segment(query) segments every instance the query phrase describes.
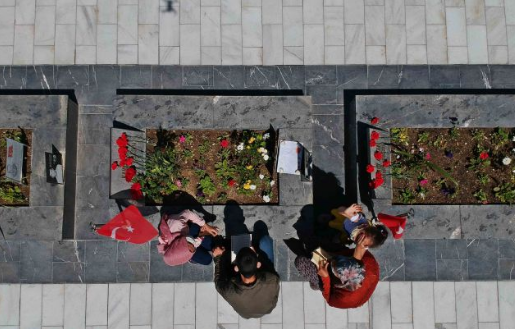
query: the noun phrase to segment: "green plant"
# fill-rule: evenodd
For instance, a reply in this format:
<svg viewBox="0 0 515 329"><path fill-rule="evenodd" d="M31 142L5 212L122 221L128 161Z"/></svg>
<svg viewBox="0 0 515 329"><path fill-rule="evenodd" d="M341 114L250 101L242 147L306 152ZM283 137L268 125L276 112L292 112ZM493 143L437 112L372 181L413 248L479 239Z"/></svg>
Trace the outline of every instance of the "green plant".
<svg viewBox="0 0 515 329"><path fill-rule="evenodd" d="M26 199L21 190L19 186L8 182L2 182L0 185L0 198L8 203L21 203L25 201L26 201Z"/></svg>
<svg viewBox="0 0 515 329"><path fill-rule="evenodd" d="M209 176L210 175L206 175L200 180L199 184L200 188L205 195L210 196L214 195L216 191L216 188L212 180Z"/></svg>
<svg viewBox="0 0 515 329"><path fill-rule="evenodd" d="M483 173L479 173L477 176L478 179L481 185L485 185L489 183L490 179L488 175Z"/></svg>
<svg viewBox="0 0 515 329"><path fill-rule="evenodd" d="M485 139L485 134L483 130L479 129L475 129L473 130L472 131L472 137L475 141L479 142Z"/></svg>
<svg viewBox="0 0 515 329"><path fill-rule="evenodd" d="M391 142L395 144L403 145L407 146L408 144L409 137L407 128L391 128L390 130Z"/></svg>
<svg viewBox="0 0 515 329"><path fill-rule="evenodd" d="M417 190L416 191L419 197L424 200L426 198L428 191L429 190L421 186L418 186Z"/></svg>
<svg viewBox="0 0 515 329"><path fill-rule="evenodd" d="M487 201L487 196L485 192L481 189L480 189L473 194L473 195L479 202L484 203Z"/></svg>
<svg viewBox="0 0 515 329"><path fill-rule="evenodd" d="M444 149L446 147L447 143L443 135L438 135L437 137L432 143L433 146L438 148L440 149Z"/></svg>
<svg viewBox="0 0 515 329"><path fill-rule="evenodd" d="M480 168L487 168L491 163L489 159L487 159L483 160L478 157L474 157L469 159L469 163L468 168L476 172L478 172L482 169Z"/></svg>
<svg viewBox="0 0 515 329"><path fill-rule="evenodd" d="M198 147L199 153L201 154L205 154L210 150L211 146L210 142L208 140L204 140Z"/></svg>
<svg viewBox="0 0 515 329"><path fill-rule="evenodd" d="M217 201L221 203L225 203L228 199L227 193L223 192L221 192L217 197Z"/></svg>
<svg viewBox="0 0 515 329"><path fill-rule="evenodd" d="M228 159L223 159L215 164L215 170L217 177L222 178L230 178L234 176L236 174L237 170L231 166Z"/></svg>
<svg viewBox="0 0 515 329"><path fill-rule="evenodd" d="M177 155L174 149L170 148L156 148L153 153L147 156L145 163L145 171L137 174L135 180L141 184L141 191L149 198L153 200L159 200L164 196L169 195L175 191L180 189L176 184L176 182L179 177L179 167L177 164Z"/></svg>
<svg viewBox="0 0 515 329"><path fill-rule="evenodd" d="M498 186L493 189L495 197L501 201L503 203L507 203L511 204L515 202L515 186L514 184L510 182L511 183L504 183Z"/></svg>
<svg viewBox="0 0 515 329"><path fill-rule="evenodd" d="M192 158L194 154L192 153L194 152L188 149L184 149L182 155L186 158Z"/></svg>
<svg viewBox="0 0 515 329"><path fill-rule="evenodd" d="M399 193L401 202L404 204L410 204L414 202L416 198L416 196L414 192L410 189L409 188L405 188L399 191L401 192Z"/></svg>
<svg viewBox="0 0 515 329"><path fill-rule="evenodd" d="M498 127L494 132L492 135L492 144L494 144L496 148L502 147L502 146L508 142L509 142L509 132L506 128L502 128Z"/></svg>
<svg viewBox="0 0 515 329"><path fill-rule="evenodd" d="M421 132L423 133L419 133L417 141L419 143L427 143L427 140L428 142L430 136L429 132Z"/></svg>
<svg viewBox="0 0 515 329"><path fill-rule="evenodd" d="M452 127L449 131L449 134L451 138L451 139L455 140L459 138L460 134L459 128L458 128L456 126Z"/></svg>

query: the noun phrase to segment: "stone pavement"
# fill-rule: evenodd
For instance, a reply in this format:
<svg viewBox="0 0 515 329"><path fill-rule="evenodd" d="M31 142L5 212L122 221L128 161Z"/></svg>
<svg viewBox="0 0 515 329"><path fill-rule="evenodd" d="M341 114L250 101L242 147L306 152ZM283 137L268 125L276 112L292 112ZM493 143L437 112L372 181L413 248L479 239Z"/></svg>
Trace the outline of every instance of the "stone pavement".
<svg viewBox="0 0 515 329"><path fill-rule="evenodd" d="M85 64L238 65L426 64L515 64L515 0L117 0L0 0L0 65Z"/></svg>
<svg viewBox="0 0 515 329"><path fill-rule="evenodd" d="M380 282L371 300L358 309L341 310L327 306L320 292L311 290L307 283L283 282L278 304L272 313L260 319L246 320L238 316L227 302L217 294L213 283L108 284L67 285L42 285L38 284L16 285L0 285L0 329L30 328L110 329L126 328L135 329L239 329L377 329L515 329L515 282L470 282Z"/></svg>

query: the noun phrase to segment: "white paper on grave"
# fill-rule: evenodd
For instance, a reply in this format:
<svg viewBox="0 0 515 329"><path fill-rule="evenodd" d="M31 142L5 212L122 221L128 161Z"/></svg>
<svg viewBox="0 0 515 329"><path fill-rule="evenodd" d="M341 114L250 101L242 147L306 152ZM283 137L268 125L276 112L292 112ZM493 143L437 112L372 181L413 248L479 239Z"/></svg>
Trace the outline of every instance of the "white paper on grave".
<svg viewBox="0 0 515 329"><path fill-rule="evenodd" d="M277 164L277 172L282 173L299 175L301 174L300 169L301 168L302 152L303 148L301 144L296 141L280 141L279 148L279 154Z"/></svg>
<svg viewBox="0 0 515 329"><path fill-rule="evenodd" d="M24 158L24 151L25 145L14 140L6 138L7 149L6 178L10 179L17 182L22 183L23 166Z"/></svg>

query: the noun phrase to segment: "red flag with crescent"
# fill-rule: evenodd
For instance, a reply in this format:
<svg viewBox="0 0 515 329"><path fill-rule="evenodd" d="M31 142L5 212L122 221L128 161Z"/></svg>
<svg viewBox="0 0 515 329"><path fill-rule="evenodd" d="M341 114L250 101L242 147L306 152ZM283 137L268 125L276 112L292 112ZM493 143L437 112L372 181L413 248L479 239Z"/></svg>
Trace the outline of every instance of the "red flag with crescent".
<svg viewBox="0 0 515 329"><path fill-rule="evenodd" d="M158 232L155 227L142 216L136 206L131 205L112 219L107 223L97 230L97 234L109 237L116 240L124 241L136 244L142 244L148 242L158 235Z"/></svg>

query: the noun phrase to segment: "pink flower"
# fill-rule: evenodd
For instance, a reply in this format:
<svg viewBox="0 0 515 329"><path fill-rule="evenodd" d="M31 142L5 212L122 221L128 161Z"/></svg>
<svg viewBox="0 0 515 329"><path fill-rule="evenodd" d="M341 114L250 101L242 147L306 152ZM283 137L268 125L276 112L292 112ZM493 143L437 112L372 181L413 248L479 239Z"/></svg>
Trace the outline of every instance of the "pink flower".
<svg viewBox="0 0 515 329"><path fill-rule="evenodd" d="M427 160L431 159L431 157L430 153L426 153L425 158Z"/></svg>
<svg viewBox="0 0 515 329"><path fill-rule="evenodd" d="M425 185L429 182L428 181L427 179L423 179L419 181L419 184L421 185Z"/></svg>
<svg viewBox="0 0 515 329"><path fill-rule="evenodd" d="M186 137L183 135L182 134L179 138L179 141L180 143L184 143L186 141Z"/></svg>
<svg viewBox="0 0 515 329"><path fill-rule="evenodd" d="M181 186L182 188L182 184L181 180L176 180L175 184L180 188Z"/></svg>

